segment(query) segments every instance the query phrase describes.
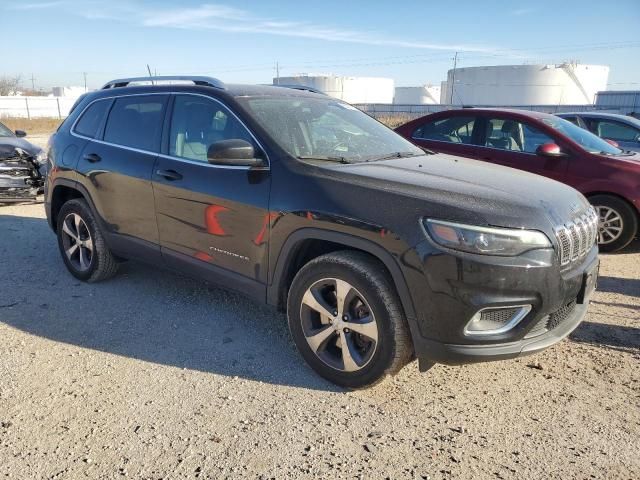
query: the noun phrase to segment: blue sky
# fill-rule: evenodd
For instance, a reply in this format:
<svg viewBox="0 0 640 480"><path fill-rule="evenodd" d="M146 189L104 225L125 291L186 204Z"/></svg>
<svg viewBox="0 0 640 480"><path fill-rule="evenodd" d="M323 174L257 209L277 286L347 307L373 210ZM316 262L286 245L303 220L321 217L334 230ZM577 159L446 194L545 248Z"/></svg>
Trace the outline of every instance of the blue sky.
<svg viewBox="0 0 640 480"><path fill-rule="evenodd" d="M34 74L36 86L81 85L86 71L89 87L96 88L113 77L145 75L147 63L160 74L195 74L216 76L227 82L270 83L278 61L281 75L300 73L333 73L343 75L383 76L394 78L397 86L439 84L452 64L454 52L459 51L458 66L535 63L556 63L571 60L611 66L609 89L640 89L640 0L600 1L447 1L357 2L325 0L321 2L287 1L232 2L115 0L100 2L89 0L0 0L4 47L0 75L20 74L27 85Z"/></svg>

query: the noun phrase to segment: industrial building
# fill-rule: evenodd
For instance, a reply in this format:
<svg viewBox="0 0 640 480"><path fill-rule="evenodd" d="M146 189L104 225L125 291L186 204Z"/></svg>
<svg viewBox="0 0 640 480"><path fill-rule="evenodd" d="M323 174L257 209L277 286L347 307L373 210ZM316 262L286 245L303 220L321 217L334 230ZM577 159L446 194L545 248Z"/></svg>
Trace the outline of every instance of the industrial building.
<svg viewBox="0 0 640 480"><path fill-rule="evenodd" d="M609 71L609 66L579 64L575 63L549 64L471 67L448 70L447 81L442 83L441 99L440 103L446 104L479 106L484 105L513 106L540 105L572 105L593 104L597 92L606 89Z"/></svg>
<svg viewBox="0 0 640 480"><path fill-rule="evenodd" d="M397 104L414 105L439 104L441 97L441 86L423 85L425 86L409 87L395 87L395 94L393 103Z"/></svg>
<svg viewBox="0 0 640 480"><path fill-rule="evenodd" d="M278 77L273 79L273 85L301 85L313 88L331 96L347 102L356 104L363 103L393 103L394 93L394 79L375 77L353 77L329 75L314 75L303 74L299 75L286 77Z"/></svg>

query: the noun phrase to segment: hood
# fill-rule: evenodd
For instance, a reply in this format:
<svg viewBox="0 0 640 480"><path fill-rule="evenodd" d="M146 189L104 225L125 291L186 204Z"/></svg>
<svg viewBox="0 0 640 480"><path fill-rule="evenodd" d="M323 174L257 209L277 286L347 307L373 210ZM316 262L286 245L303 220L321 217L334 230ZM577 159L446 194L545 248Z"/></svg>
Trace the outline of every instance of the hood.
<svg viewBox="0 0 640 480"><path fill-rule="evenodd" d="M564 223L587 209L589 205L585 197L569 186L541 176L507 167L445 154L437 154L399 159L328 167L340 171L348 182L365 183L374 188L422 200L427 204L424 212L436 218L439 207L446 207L446 219L485 225L519 228L545 229Z"/></svg>
<svg viewBox="0 0 640 480"><path fill-rule="evenodd" d="M39 147L29 142L23 138L15 137L11 136L11 137L2 136L0 139L0 148L5 146L8 147L16 147L20 148L30 154L34 156L43 150Z"/></svg>

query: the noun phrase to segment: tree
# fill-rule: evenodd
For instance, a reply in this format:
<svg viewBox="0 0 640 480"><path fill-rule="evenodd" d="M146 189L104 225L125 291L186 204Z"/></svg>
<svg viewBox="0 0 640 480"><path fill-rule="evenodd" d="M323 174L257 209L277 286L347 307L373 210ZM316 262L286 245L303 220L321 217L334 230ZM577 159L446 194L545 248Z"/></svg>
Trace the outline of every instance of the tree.
<svg viewBox="0 0 640 480"><path fill-rule="evenodd" d="M0 96L4 96L13 95L17 92L21 83L21 77L18 75L14 76L0 76Z"/></svg>

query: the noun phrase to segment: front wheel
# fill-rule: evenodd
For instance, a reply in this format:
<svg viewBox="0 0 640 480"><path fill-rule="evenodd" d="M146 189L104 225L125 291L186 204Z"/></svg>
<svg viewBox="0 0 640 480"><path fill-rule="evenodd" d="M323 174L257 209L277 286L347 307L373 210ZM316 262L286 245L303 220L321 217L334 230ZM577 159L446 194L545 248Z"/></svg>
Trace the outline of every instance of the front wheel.
<svg viewBox="0 0 640 480"><path fill-rule="evenodd" d="M611 252L619 250L625 247L634 239L638 232L638 218L636 213L628 203L618 197L607 195L596 195L589 198L590 203L594 206L598 214L598 246L602 252Z"/></svg>
<svg viewBox="0 0 640 480"><path fill-rule="evenodd" d="M397 295L384 266L372 257L360 252L342 251L321 256L306 264L294 278L288 297L288 319L290 331L298 349L309 365L321 376L336 384L350 388L370 387L390 374L395 374L410 361L413 352L407 324Z"/></svg>

